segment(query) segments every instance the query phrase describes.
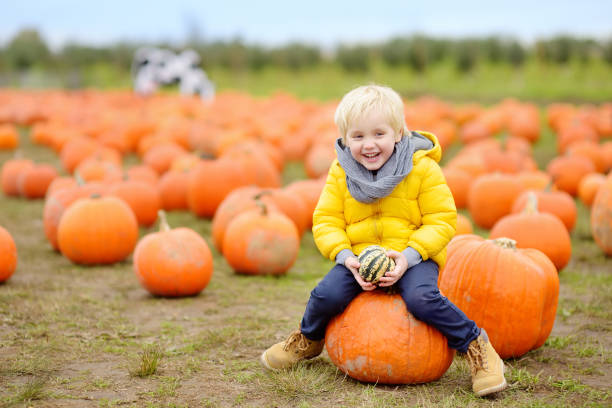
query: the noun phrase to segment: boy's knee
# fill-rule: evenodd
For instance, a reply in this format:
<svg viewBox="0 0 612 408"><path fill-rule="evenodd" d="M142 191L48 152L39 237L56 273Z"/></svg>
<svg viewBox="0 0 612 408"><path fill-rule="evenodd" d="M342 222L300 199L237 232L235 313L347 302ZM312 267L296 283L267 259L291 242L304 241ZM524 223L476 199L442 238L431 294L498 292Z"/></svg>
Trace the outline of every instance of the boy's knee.
<svg viewBox="0 0 612 408"><path fill-rule="evenodd" d="M430 289L417 289L410 292L404 299L408 310L416 317L424 316L428 314L436 303L440 301L441 297L439 290L435 289Z"/></svg>
<svg viewBox="0 0 612 408"><path fill-rule="evenodd" d="M338 313L343 310L347 303L347 296L340 291L336 290L327 290L323 287L317 287L311 292L311 296L315 299L319 308L329 312Z"/></svg>

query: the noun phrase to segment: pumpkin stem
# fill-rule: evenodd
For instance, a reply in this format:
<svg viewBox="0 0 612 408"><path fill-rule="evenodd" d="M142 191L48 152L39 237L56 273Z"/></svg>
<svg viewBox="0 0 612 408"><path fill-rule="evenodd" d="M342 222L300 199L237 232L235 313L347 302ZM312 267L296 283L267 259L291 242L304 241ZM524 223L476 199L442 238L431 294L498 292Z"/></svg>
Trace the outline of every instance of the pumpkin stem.
<svg viewBox="0 0 612 408"><path fill-rule="evenodd" d="M538 200L537 195L533 192L532 191L528 193L526 207L525 205L524 212L526 214L537 214L538 212Z"/></svg>
<svg viewBox="0 0 612 408"><path fill-rule="evenodd" d="M75 171L74 173L74 177L76 181L78 186L83 186L87 182L83 179L78 171Z"/></svg>
<svg viewBox="0 0 612 408"><path fill-rule="evenodd" d="M547 184L544 189L544 191L548 192L553 191L554 182L554 178L551 176L550 180Z"/></svg>
<svg viewBox="0 0 612 408"><path fill-rule="evenodd" d="M268 214L268 209L266 204L258 198L255 198L255 204L261 209L261 213L263 216L267 216Z"/></svg>
<svg viewBox="0 0 612 408"><path fill-rule="evenodd" d="M252 198L255 200L259 200L264 196L269 195L272 193L271 190L263 190L259 192Z"/></svg>
<svg viewBox="0 0 612 408"><path fill-rule="evenodd" d="M504 237L500 237L493 240L493 243L503 248L512 249L516 249L516 241L512 239Z"/></svg>
<svg viewBox="0 0 612 408"><path fill-rule="evenodd" d="M166 232L171 230L171 229L167 221L167 219L166 214L164 210L158 210L158 216L160 220L160 232Z"/></svg>

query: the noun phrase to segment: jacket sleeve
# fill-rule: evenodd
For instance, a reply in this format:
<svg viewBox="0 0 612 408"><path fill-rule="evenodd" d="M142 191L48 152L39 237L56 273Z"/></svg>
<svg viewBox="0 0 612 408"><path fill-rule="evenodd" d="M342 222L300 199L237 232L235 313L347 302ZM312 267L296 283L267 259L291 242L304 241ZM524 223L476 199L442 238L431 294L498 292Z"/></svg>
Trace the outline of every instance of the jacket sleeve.
<svg viewBox="0 0 612 408"><path fill-rule="evenodd" d="M440 168L434 160L428 158L422 179L417 199L421 214L422 225L411 235L408 245L418 251L424 261L436 255L445 248L455 234L457 213L453 197Z"/></svg>
<svg viewBox="0 0 612 408"><path fill-rule="evenodd" d="M319 250L323 256L333 261L338 253L344 249L351 249L351 243L346 232L346 224L344 214L344 199L342 191L339 185L338 177L341 175L336 162L331 167L323 190L313 214L313 232L314 240Z"/></svg>

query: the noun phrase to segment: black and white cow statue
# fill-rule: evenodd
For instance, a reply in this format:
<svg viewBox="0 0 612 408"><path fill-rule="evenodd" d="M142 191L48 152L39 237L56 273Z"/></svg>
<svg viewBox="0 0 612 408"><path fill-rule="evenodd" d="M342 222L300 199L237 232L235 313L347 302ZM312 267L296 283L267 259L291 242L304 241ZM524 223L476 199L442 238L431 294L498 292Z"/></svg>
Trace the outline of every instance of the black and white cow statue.
<svg viewBox="0 0 612 408"><path fill-rule="evenodd" d="M134 89L137 93L144 95L152 94L162 85L178 84L180 93L184 95L199 94L202 99L210 100L214 98L215 90L214 85L208 78L205 72L199 67L200 57L195 51L188 49L178 54L169 50L150 47L144 47L136 50L132 65L132 73Z"/></svg>

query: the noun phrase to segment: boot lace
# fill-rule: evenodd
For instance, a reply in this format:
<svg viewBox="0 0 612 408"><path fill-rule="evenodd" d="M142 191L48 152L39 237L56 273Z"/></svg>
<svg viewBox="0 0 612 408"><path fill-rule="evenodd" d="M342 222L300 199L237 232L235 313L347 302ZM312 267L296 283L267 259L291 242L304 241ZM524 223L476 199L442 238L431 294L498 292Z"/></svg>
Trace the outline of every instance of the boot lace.
<svg viewBox="0 0 612 408"><path fill-rule="evenodd" d="M467 357L471 372L471 375L474 376L478 370L483 369L487 370L487 362L485 348L484 344L481 344L481 339L479 338L470 344L467 353Z"/></svg>
<svg viewBox="0 0 612 408"><path fill-rule="evenodd" d="M296 346L298 351L306 351L308 348L310 343L308 339L298 330L297 330L292 333L288 337L283 348L284 351L288 351L290 347L293 343L297 343Z"/></svg>

